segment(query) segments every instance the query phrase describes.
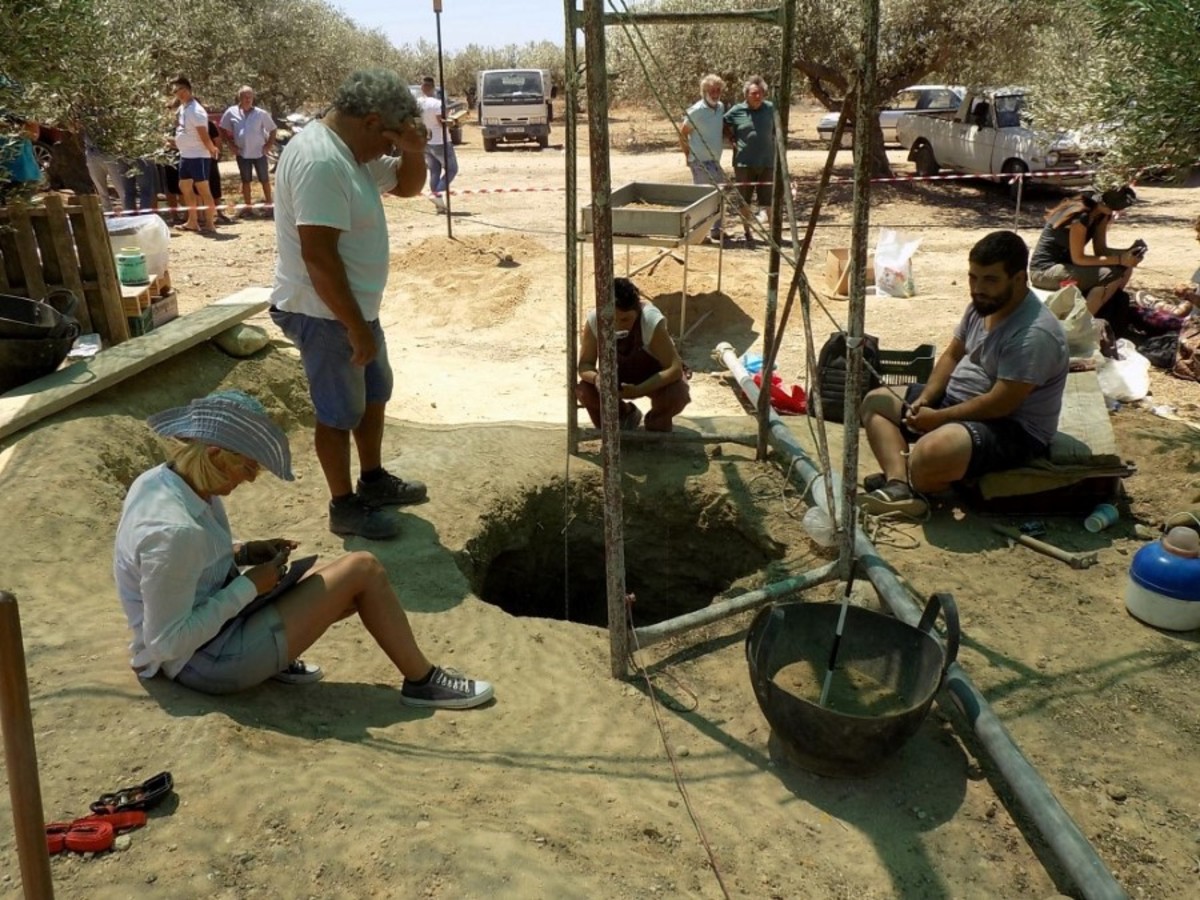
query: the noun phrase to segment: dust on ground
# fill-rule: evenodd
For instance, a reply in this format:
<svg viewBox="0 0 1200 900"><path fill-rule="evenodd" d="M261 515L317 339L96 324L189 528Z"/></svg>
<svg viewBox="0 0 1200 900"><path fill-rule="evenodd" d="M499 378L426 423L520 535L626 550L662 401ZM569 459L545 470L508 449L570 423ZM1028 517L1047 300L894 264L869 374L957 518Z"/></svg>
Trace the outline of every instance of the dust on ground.
<svg viewBox="0 0 1200 900"><path fill-rule="evenodd" d="M949 704L936 706L919 733L880 774L865 780L825 780L792 765L754 703L742 645L749 613L640 652L656 688L610 679L607 633L580 620L597 568L600 478L595 444L567 456L563 153L514 148L486 154L469 126L450 237L428 199L388 201L394 264L383 314L398 387L385 448L397 469L429 482L432 502L405 510L405 534L387 545L339 540L325 529L325 489L306 431L312 419L297 358L281 337L259 358L237 363L205 345L35 426L0 449L7 584L20 599L46 811L51 820L81 814L98 793L171 768L179 797L118 855L55 858L56 889L61 897L190 896L721 896L697 822L731 895L749 897L1046 897L1071 887ZM1200 874L1196 634L1170 635L1138 624L1121 603L1137 525L1153 526L1200 495L1198 432L1127 405L1112 417L1121 455L1136 463L1118 525L1092 536L1076 517L1043 516L1055 545L1099 553L1100 565L1080 572L999 539L984 512L948 497L925 523L886 529L875 542L918 597L951 590L964 614L960 661L1118 879L1135 897L1192 897ZM264 477L229 500L237 535L288 534L324 556L368 546L385 561L432 657L497 683L497 704L465 714L415 712L395 703L395 674L356 621L339 624L308 653L329 675L310 688L270 685L234 698L206 698L161 681L141 685L127 669L126 633L108 570L113 532L127 483L160 456L143 418L223 385L250 389L292 428L298 482L282 486ZM731 594L814 567L828 557L804 537L797 500L775 465L755 462L748 447L625 447L629 574L641 602ZM873 193L872 230L892 226L920 235L913 299L869 298L866 327L889 349L944 343L965 304L965 251L984 232L1013 225L1014 209L1002 191L980 183L882 186ZM706 429L749 430L742 404L710 353L719 340L760 352L768 253L734 247L689 249L686 360L695 372L688 418ZM172 239L172 271L184 313L247 285L271 283L272 223L246 220L215 241L187 234ZM1139 286L1164 290L1195 269L1195 189L1146 185L1113 241L1143 237L1151 247ZM613 153L613 182L689 180L678 151ZM849 187L831 191L807 270L819 288L826 251L848 242ZM670 255L636 280L678 322L684 266ZM1152 373L1153 401L1200 420L1197 385ZM804 382L804 342L797 314L781 350L784 380ZM1054 196L1032 196L1021 211L1020 230L1030 242ZM815 343L845 322L845 304L831 301L814 316ZM636 150L648 117L613 122L613 146ZM792 174L814 178L824 157L802 144L788 153ZM0 834L4 891L18 891L13 837ZM654 572L693 579L719 568L719 579L671 587ZM590 246L583 249L584 307L591 302ZM515 617L505 610L536 601L543 617ZM574 620L555 619L559 584ZM810 441L807 420L790 420L798 440ZM551 583L521 597L538 571ZM796 134L815 133L803 115L793 119ZM654 251L630 248L633 267Z"/></svg>

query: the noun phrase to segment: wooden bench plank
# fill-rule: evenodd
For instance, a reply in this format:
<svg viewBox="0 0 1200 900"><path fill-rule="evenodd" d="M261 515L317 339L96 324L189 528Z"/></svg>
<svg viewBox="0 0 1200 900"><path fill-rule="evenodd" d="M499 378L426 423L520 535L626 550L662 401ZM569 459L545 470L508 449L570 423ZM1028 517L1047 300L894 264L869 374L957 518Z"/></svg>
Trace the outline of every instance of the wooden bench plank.
<svg viewBox="0 0 1200 900"><path fill-rule="evenodd" d="M174 320L144 336L129 340L101 352L91 359L78 362L0 396L0 439L6 438L38 421L145 370L219 333L268 307L270 288L252 286L193 313Z"/></svg>
<svg viewBox="0 0 1200 900"><path fill-rule="evenodd" d="M62 277L62 285L73 292L79 300L76 313L76 317L85 333L93 331L85 296L85 288L80 274L74 241L62 196L55 194L48 194L44 201L51 239L57 255Z"/></svg>
<svg viewBox="0 0 1200 900"><path fill-rule="evenodd" d="M1069 373L1064 394L1057 433L1051 443L1049 457L1054 464L1074 466L1081 465L1112 466L1121 464L1109 413L1095 370Z"/></svg>

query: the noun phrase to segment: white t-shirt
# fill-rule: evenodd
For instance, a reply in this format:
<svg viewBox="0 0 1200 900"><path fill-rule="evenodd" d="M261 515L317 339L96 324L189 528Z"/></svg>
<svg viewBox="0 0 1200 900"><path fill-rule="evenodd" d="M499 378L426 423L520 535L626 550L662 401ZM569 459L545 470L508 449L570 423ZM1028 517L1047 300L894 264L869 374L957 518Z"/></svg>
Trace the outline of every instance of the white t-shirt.
<svg viewBox="0 0 1200 900"><path fill-rule="evenodd" d="M266 110L253 106L249 112L244 112L237 104L228 108L223 115L220 124L221 128L233 133L238 155L245 159L260 159L264 154L265 144L275 131L275 122Z"/></svg>
<svg viewBox="0 0 1200 900"><path fill-rule="evenodd" d="M417 101L423 123L429 135L427 143L431 145L443 145L443 136L442 125L439 121L442 111L442 101L436 96L422 96Z"/></svg>
<svg viewBox="0 0 1200 900"><path fill-rule="evenodd" d="M194 98L187 103L180 106L177 113L177 125L175 137L176 146L182 159L211 158L211 154L198 134L197 129L202 128L207 130L208 122L206 109Z"/></svg>
<svg viewBox="0 0 1200 900"><path fill-rule="evenodd" d="M271 304L286 311L327 319L337 318L314 289L301 253L298 226L307 225L332 227L341 231L337 247L353 294L367 322L377 319L388 275L389 259L389 236L381 195L395 188L397 158L385 156L360 166L347 146L331 129L316 121L295 136L281 156L276 175L275 206L277 257Z"/></svg>
<svg viewBox="0 0 1200 900"><path fill-rule="evenodd" d="M641 315L640 319L642 332L642 344L648 350L655 330L658 324L664 320L664 316L658 308L648 301L642 301ZM591 331L593 335L598 335L597 323L598 319L597 311L593 309L587 315L587 326Z"/></svg>

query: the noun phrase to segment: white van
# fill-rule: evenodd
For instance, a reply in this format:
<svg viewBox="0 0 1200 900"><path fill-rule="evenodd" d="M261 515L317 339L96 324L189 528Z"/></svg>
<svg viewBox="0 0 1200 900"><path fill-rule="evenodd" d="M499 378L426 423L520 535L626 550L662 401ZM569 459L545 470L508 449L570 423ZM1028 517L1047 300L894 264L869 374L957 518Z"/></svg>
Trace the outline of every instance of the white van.
<svg viewBox="0 0 1200 900"><path fill-rule="evenodd" d="M493 152L499 143L526 142L535 141L540 149L548 146L553 107L551 101L556 94L549 70L527 69L498 69L479 72L477 97L479 122L482 128L483 145L486 152Z"/></svg>

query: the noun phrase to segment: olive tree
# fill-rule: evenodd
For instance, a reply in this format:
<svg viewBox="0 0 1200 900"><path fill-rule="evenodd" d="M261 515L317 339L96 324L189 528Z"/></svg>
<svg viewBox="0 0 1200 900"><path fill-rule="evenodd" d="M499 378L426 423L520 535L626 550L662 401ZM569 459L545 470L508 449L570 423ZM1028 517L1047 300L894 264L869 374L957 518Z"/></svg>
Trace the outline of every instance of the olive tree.
<svg viewBox="0 0 1200 900"><path fill-rule="evenodd" d="M1055 45L1044 57L1045 63L1038 73L1035 115L1049 126L1072 129L1082 123L1097 123L1107 151L1102 164L1102 180L1113 182L1135 179L1146 170L1161 169L1183 179L1200 158L1200 111L1195 98L1200 97L1200 55L1194 46L1200 31L1200 0L1080 0L1072 7L1069 25L1087 39Z"/></svg>

